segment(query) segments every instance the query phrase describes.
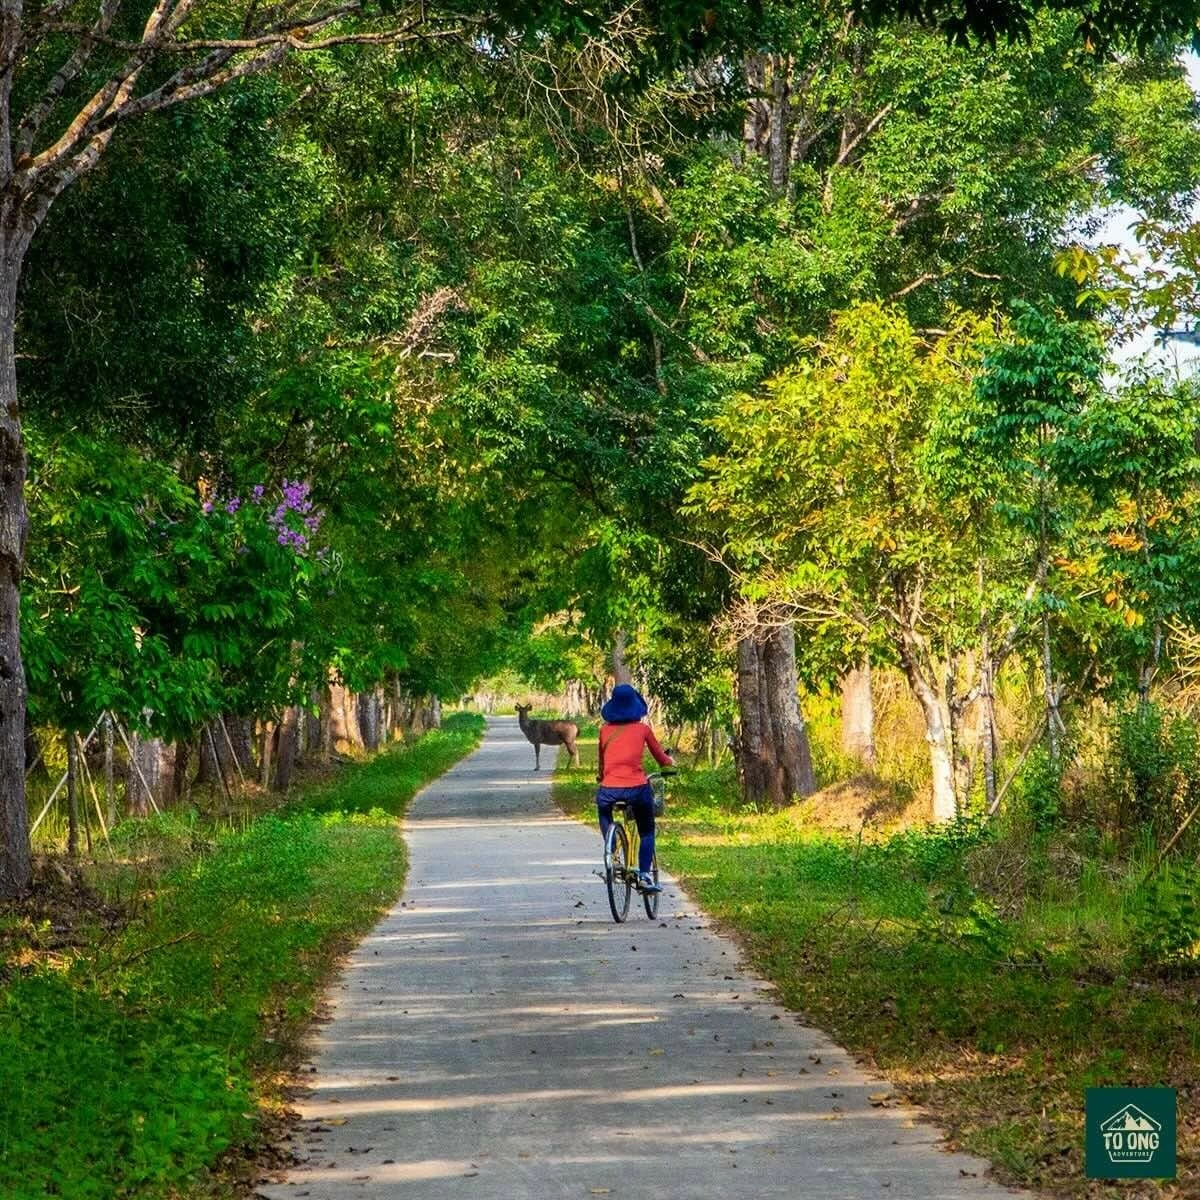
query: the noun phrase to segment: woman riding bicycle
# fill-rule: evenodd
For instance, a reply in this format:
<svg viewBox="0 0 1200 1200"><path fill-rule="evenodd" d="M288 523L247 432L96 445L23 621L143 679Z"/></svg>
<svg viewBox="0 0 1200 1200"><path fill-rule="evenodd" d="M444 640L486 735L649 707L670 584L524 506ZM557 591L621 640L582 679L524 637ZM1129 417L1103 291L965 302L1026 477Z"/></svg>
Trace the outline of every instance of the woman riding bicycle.
<svg viewBox="0 0 1200 1200"><path fill-rule="evenodd" d="M651 874L654 851L654 805L653 792L642 763L646 749L662 767L674 766L673 759L662 748L650 726L642 721L648 710L644 699L631 685L619 684L600 711L605 722L599 733L598 789L596 798L601 834L606 839L613 820L612 813L615 802L625 802L634 816L640 837L638 872L642 891L659 892L661 888Z"/></svg>

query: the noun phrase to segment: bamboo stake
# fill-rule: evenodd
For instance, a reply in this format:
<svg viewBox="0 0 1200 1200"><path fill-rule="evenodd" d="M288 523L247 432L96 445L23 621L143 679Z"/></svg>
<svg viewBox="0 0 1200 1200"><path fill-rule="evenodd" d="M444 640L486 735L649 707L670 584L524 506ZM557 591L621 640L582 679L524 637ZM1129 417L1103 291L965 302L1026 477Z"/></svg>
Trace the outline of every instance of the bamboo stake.
<svg viewBox="0 0 1200 1200"><path fill-rule="evenodd" d="M137 763L135 754L127 736L121 724L117 720L116 728L129 755L131 767L136 773L152 808L156 814L160 815L161 811L156 802L152 791L146 781Z"/></svg>
<svg viewBox="0 0 1200 1200"><path fill-rule="evenodd" d="M46 816L58 795L67 781L67 774L65 771L31 828L28 836L32 837ZM89 744L96 731L102 718L98 718L84 743L85 747Z"/></svg>
<svg viewBox="0 0 1200 1200"><path fill-rule="evenodd" d="M208 738L213 758L214 767L224 796L228 807L231 800L230 790L226 781L216 748L211 728L211 722L203 727Z"/></svg>
<svg viewBox="0 0 1200 1200"><path fill-rule="evenodd" d="M1044 713L1035 725L1024 746L1017 762L998 791L994 800L986 812L986 818L992 817L998 809L1007 791L1019 773L1033 747L1039 738L1043 726L1047 718Z"/></svg>
<svg viewBox="0 0 1200 1200"><path fill-rule="evenodd" d="M93 799L99 822L106 845L115 861L116 856L111 845L107 826L102 811L98 792L95 785L81 745L80 750L80 760L83 766L85 778Z"/></svg>
<svg viewBox="0 0 1200 1200"><path fill-rule="evenodd" d="M227 745L233 762L241 783L243 791L246 785L246 780L243 772L235 749L222 714L220 714L218 718Z"/></svg>

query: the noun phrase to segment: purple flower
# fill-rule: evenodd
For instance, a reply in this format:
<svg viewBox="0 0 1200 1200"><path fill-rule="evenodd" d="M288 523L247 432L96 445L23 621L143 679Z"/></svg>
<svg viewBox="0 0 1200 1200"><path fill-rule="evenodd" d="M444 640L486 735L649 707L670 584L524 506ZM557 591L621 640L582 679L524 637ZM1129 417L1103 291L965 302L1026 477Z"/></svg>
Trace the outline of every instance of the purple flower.
<svg viewBox="0 0 1200 1200"><path fill-rule="evenodd" d="M211 501L206 501L202 507L202 511L206 514L212 513L214 505Z"/></svg>
<svg viewBox="0 0 1200 1200"><path fill-rule="evenodd" d="M233 497L225 506L227 514L234 515L240 507L242 501L237 497Z"/></svg>
<svg viewBox="0 0 1200 1200"><path fill-rule="evenodd" d="M261 502L265 491L264 485L259 484L254 487L251 494L252 500L256 503Z"/></svg>

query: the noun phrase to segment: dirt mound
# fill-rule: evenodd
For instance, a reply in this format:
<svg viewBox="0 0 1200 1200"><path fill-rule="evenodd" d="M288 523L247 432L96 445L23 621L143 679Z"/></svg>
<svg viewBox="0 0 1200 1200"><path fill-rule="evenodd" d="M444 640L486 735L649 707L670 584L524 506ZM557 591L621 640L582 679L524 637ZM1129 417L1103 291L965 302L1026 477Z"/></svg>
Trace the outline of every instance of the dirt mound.
<svg viewBox="0 0 1200 1200"><path fill-rule="evenodd" d="M790 813L799 824L855 832L889 832L928 821L931 817L929 801L869 773L862 773L824 788L792 807Z"/></svg>

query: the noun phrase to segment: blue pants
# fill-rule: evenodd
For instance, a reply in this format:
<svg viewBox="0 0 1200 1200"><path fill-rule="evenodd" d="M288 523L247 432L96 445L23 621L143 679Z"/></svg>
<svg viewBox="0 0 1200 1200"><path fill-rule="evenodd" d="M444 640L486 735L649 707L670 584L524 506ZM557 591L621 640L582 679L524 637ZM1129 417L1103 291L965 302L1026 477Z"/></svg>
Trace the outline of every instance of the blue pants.
<svg viewBox="0 0 1200 1200"><path fill-rule="evenodd" d="M612 811L615 801L625 801L633 815L640 837L638 869L646 873L651 869L655 845L655 823L653 807L653 793L650 783L638 787L620 788L600 787L595 795L602 837L607 841L608 832L613 823Z"/></svg>

